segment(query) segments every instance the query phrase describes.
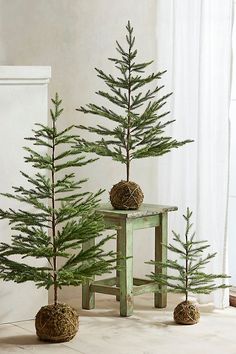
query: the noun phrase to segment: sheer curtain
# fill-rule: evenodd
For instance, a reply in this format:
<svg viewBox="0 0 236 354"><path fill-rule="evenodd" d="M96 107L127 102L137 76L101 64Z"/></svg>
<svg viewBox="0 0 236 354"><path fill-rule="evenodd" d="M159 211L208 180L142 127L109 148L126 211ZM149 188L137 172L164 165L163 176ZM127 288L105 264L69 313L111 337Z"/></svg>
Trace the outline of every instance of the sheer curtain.
<svg viewBox="0 0 236 354"><path fill-rule="evenodd" d="M228 189L229 151L229 109L231 70L231 41L233 14L232 0L157 0L157 61L158 69L168 69L163 80L166 85L166 91L173 91L173 95L168 104L172 118L177 120L167 132L172 136L179 139L191 138L196 141L160 158L158 162L158 202L166 204L175 204L179 207L179 211L170 217L170 228L179 231L183 230L183 220L181 216L188 206L193 210L194 216L193 220L198 239L208 240L212 251L216 251L217 255L208 267L207 271L219 273L227 272L227 211ZM212 303L217 307L222 308L228 305L228 290L218 290L210 295L197 297L200 303Z"/></svg>

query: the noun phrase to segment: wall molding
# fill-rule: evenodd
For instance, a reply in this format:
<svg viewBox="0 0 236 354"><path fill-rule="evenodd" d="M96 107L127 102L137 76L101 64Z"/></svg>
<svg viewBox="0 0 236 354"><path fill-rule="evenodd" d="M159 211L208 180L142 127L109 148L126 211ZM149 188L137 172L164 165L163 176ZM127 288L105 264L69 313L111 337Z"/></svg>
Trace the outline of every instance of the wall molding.
<svg viewBox="0 0 236 354"><path fill-rule="evenodd" d="M51 67L47 66L0 66L0 85L41 85L48 84L51 77Z"/></svg>

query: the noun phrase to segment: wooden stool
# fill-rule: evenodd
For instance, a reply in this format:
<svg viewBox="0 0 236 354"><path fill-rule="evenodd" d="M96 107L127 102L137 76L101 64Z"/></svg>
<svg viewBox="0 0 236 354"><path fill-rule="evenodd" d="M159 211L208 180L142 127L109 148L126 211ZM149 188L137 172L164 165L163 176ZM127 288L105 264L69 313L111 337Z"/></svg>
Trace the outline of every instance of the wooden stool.
<svg viewBox="0 0 236 354"><path fill-rule="evenodd" d="M168 212L177 210L177 207L164 206L148 204L144 204L137 210L114 210L110 204L102 204L97 211L103 215L105 223L107 229L117 229L117 252L122 257L119 261L120 268L115 277L91 282L83 286L82 293L82 309L91 309L95 307L95 293L101 293L115 295L120 302L120 316L131 316L133 313L133 297L140 294L154 292L154 306L158 308L166 307L167 303L167 295L165 290L161 293L157 293L158 285L150 280L146 279L133 278L133 230L155 227L155 261L166 261L167 257L167 249L161 244L167 244L168 237L167 230ZM92 240L83 244L83 249L87 249L93 245L95 241ZM155 267L155 272L166 272L166 269L159 270L158 267Z"/></svg>

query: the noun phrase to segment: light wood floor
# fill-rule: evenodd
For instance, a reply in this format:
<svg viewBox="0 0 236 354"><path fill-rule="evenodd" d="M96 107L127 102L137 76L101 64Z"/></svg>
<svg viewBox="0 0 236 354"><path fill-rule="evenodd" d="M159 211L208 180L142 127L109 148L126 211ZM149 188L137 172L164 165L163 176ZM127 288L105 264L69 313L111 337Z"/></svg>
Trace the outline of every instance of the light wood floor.
<svg viewBox="0 0 236 354"><path fill-rule="evenodd" d="M35 333L33 320L0 325L0 354L14 353L37 354L43 353L48 354L52 353L59 354L128 354L210 354L236 354L236 308L230 307L225 310L218 310L210 311L203 307L200 323L192 326L176 326L172 319L172 312L177 300L173 296L169 298L168 308L164 310L158 310L153 308L152 294L135 297L135 314L129 318L120 318L118 314L118 304L113 297L97 294L97 309L89 311L80 310L80 328L77 336L70 342L63 344L49 344L38 341Z"/></svg>

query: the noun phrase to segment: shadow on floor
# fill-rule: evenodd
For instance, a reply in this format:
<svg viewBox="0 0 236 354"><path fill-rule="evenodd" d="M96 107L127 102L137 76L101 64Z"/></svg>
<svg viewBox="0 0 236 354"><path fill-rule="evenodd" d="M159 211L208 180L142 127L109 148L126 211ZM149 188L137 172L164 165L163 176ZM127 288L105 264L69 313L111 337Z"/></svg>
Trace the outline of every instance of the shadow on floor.
<svg viewBox="0 0 236 354"><path fill-rule="evenodd" d="M91 317L120 317L120 315L119 302L116 301L112 299L98 299L95 303L95 308L90 310L81 309L83 308L78 309L79 313L80 316ZM167 309L165 308L154 308L152 301L145 301L145 304L141 303L137 300L138 301L134 301L134 315L138 313L143 311L146 312L151 312L156 313L160 312L167 311ZM174 305L172 306L168 306L168 312L169 311L173 311L173 310L175 306Z"/></svg>
<svg viewBox="0 0 236 354"><path fill-rule="evenodd" d="M26 345L38 345L47 344L47 343L40 341L36 335L34 334L30 334L26 335L20 335L5 337L1 337L0 340L0 345L2 344L19 345L17 346Z"/></svg>

